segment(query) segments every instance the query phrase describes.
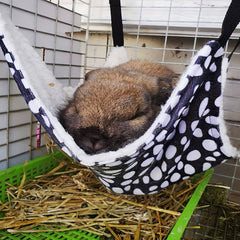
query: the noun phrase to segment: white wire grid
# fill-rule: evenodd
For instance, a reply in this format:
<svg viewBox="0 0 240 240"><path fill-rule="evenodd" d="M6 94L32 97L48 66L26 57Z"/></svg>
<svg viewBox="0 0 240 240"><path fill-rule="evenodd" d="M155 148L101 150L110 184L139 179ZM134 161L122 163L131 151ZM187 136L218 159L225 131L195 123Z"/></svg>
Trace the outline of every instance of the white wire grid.
<svg viewBox="0 0 240 240"><path fill-rule="evenodd" d="M219 37L223 20L228 7L231 1L209 1L201 0L195 1L165 0L148 0L126 1L122 0L122 10L125 38L125 47L127 48L130 58L143 58L159 62L165 64L179 74L183 72L196 52L208 41ZM225 117L229 131L229 136L233 144L240 150L240 99L239 95L240 87L240 67L239 60L240 50L238 49L234 54L229 67L228 74L228 78L224 95L224 111ZM109 24L110 20L108 5L102 1L92 1L89 30L91 36L99 34L106 40L102 44L89 42L88 43L87 69L93 69L97 65L101 66L111 45L110 25ZM212 182L215 183L223 184L229 187L229 199L240 203L240 164L238 160L231 160L226 163L216 167ZM225 55L228 56L236 44L236 39L240 38L239 27L233 34L230 40L225 47ZM96 54L96 48L102 48L102 54Z"/></svg>
<svg viewBox="0 0 240 240"><path fill-rule="evenodd" d="M0 12L11 18L15 25L17 25L22 32L28 39L42 58L44 57L48 68L52 70L57 79L65 85L77 85L83 77L83 73L86 50L86 40L75 39L72 33L82 31L87 32L81 24L82 21L87 22L87 16L74 11L75 5L74 3L71 9L66 9L58 3L56 4L41 0L6 1L0 0ZM7 68L8 68L1 51L0 56L0 121L0 170L2 170L34 158L42 153L34 150L37 144L37 132L38 124L36 120L30 112ZM79 0L75 3L80 2L86 6L85 8L89 8L89 3ZM40 146L45 146L43 135ZM41 82L38 86L41 87Z"/></svg>
<svg viewBox="0 0 240 240"><path fill-rule="evenodd" d="M22 14L22 16L33 15L33 26L21 26L21 21L15 23L29 36L33 37L32 44L40 53L42 48L46 48L46 62L58 79L66 84L75 85L79 79L83 79L84 72L102 66L112 45L109 0L54 0L50 1L42 0L34 0L30 9L28 1L6 1L0 0L0 8L5 7L14 21L15 14ZM121 0L125 39L125 45L130 58L144 58L165 64L179 74L183 72L198 49L209 40L215 39L219 36L223 19L231 0L131 0ZM14 102L18 101L21 97L17 91L9 72L7 77L0 77L0 85L6 85L9 92L1 93L0 102L8 107L0 113L0 120L6 117L6 124L0 127L1 140L0 141L0 170L20 163L36 156L36 152L27 146L36 146L36 121L32 116L29 122L21 123L22 114L26 117L29 113L26 106L21 109L14 109ZM240 53L239 49L233 54L228 73L228 79L224 96L224 104L225 116L229 130L229 135L234 145L240 148L240 99L239 95L240 85L240 69L239 58ZM240 202L240 163L235 160L231 160L216 168L212 181L229 186L229 199ZM226 56L232 51L240 32L238 27L225 48ZM14 152L13 146L16 141L25 151ZM8 71L1 54L0 65L1 71ZM11 137L16 134L15 128L23 128L19 133L19 137ZM19 119L19 123L12 124L12 119ZM6 152L3 157L1 148ZM27 132L23 129L27 126ZM52 43L50 47L48 40ZM65 44L69 47L64 48Z"/></svg>

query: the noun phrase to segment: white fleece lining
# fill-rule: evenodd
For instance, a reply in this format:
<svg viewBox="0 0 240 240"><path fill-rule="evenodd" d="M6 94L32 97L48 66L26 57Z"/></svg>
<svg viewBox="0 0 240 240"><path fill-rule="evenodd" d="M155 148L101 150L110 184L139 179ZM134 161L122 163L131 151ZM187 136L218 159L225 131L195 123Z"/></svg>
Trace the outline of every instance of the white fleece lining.
<svg viewBox="0 0 240 240"><path fill-rule="evenodd" d="M104 68L112 68L119 65L124 63L128 61L129 61L128 55L126 50L123 46L121 47L116 47L112 48L108 56L104 65Z"/></svg>
<svg viewBox="0 0 240 240"><path fill-rule="evenodd" d="M220 97L220 121L219 125L220 133L223 144L223 149L225 150L225 154L234 157L240 157L240 152L233 146L232 145L229 137L227 134L227 129L224 118L223 103L223 94L226 83L227 75L227 70L229 63L227 58L225 57L224 56L222 63L221 81L222 83L222 94Z"/></svg>

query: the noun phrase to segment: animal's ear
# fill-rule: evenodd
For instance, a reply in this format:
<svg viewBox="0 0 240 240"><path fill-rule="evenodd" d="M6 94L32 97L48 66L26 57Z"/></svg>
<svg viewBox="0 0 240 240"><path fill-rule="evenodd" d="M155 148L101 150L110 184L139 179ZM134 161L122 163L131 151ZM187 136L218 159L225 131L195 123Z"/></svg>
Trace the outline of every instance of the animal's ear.
<svg viewBox="0 0 240 240"><path fill-rule="evenodd" d="M66 107L64 109L60 110L59 115L59 120L60 122L63 126L69 133L73 133L74 131L80 127L80 121L75 105L73 101L70 101Z"/></svg>
<svg viewBox="0 0 240 240"><path fill-rule="evenodd" d="M89 80L89 76L95 72L97 70L92 70L88 72L87 72L85 76L85 81Z"/></svg>
<svg viewBox="0 0 240 240"><path fill-rule="evenodd" d="M177 84L179 80L179 76L176 74L172 76L172 87L174 88Z"/></svg>

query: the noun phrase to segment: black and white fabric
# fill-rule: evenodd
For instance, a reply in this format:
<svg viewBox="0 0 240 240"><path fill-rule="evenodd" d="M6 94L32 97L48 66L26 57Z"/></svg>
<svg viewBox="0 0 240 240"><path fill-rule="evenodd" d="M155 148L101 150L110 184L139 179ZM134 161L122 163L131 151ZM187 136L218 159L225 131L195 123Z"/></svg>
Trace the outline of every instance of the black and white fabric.
<svg viewBox="0 0 240 240"><path fill-rule="evenodd" d="M220 114L220 109L222 105L221 70L223 49L217 41L211 41L206 44L198 53L188 71L184 74L174 92L157 118L155 122L155 127L142 145L134 154L117 159L113 163L97 166L92 169L106 187L117 193L141 194L154 193L172 184L213 167L223 162L230 157L225 148L221 138L220 125L223 124Z"/></svg>
<svg viewBox="0 0 240 240"><path fill-rule="evenodd" d="M53 78L52 74L43 63L24 37L11 23L3 18L0 18L0 44L9 67L18 86L30 109L49 135L59 147L71 157L90 168L106 188L116 193L127 194L152 194L170 185L213 167L227 160L238 152L231 146L225 131L222 113L222 83L226 70L222 74L223 49L218 41L210 41L199 51L186 71L182 76L174 91L152 125L143 136L119 150L93 155L89 155L77 146L73 139L64 129L57 119L57 109L68 100L68 96L64 88ZM124 47L116 50L125 53Z"/></svg>

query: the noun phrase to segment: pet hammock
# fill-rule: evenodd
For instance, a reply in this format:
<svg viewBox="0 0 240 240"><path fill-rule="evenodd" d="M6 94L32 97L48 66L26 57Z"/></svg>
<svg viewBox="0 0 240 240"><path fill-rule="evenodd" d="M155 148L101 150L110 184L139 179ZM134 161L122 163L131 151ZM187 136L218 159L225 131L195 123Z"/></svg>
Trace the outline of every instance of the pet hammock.
<svg viewBox="0 0 240 240"><path fill-rule="evenodd" d="M240 4L238 0L233 0L225 17L220 38L209 42L200 49L183 75L168 100L151 126L140 138L118 150L92 155L86 154L74 141L72 137L65 130L57 119L57 111L68 102L69 95L73 96L74 89L64 88L54 77L29 43L16 27L6 17L0 16L0 44L11 72L20 90L30 109L56 144L71 157L90 168L106 188L116 193L131 194L153 194L163 188L220 164L230 158L239 154L231 145L227 135L223 119L222 100L222 86L226 76L227 61L223 57L223 47L238 24L240 19ZM105 66L115 65L127 61L126 52L123 46L122 23L113 18L113 27L114 47L107 60ZM121 19L120 2L114 0L112 7L112 15Z"/></svg>

